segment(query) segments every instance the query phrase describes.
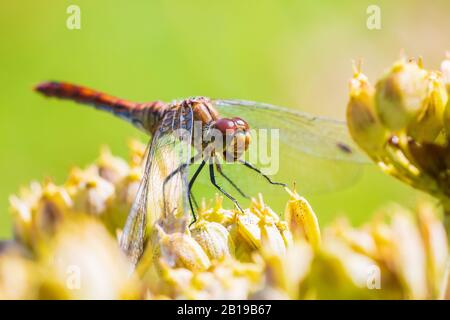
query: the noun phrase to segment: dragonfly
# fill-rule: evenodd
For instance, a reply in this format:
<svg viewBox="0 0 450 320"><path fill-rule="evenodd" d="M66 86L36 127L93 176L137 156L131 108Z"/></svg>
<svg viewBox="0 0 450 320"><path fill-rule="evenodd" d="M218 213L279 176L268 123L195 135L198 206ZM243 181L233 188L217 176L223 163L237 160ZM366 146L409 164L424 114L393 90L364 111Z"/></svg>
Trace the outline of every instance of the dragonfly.
<svg viewBox="0 0 450 320"><path fill-rule="evenodd" d="M165 232L184 232L196 219L195 210L198 206L192 191L194 184L200 173L207 166L209 170L209 179L213 187L233 202L237 209L242 211L239 201L217 181L217 174L230 184L241 196L248 197L232 178L228 176L223 167L224 163L238 164L242 167L254 171L272 185L284 187L286 183L275 181L255 164L245 160L243 156L252 142L251 128L274 128L279 130L279 140L284 152L291 175L295 175L295 168L304 166L298 161L300 153L310 156L314 159L324 159L330 163L366 163L367 159L353 143L347 132L345 122L314 116L306 113L268 104L242 100L226 99L212 99L205 97L194 97L167 103L161 101L143 102L133 102L82 86L64 82L50 81L36 85L35 90L45 96L71 100L83 104L89 105L117 116L149 134L151 138L146 150L143 163L143 173L137 193L127 218L120 241L121 248L136 266L144 250L148 220L161 226ZM189 169L195 162L197 166L193 175L189 177ZM310 172L314 180L320 175L316 172ZM342 175L349 175L342 171Z"/></svg>

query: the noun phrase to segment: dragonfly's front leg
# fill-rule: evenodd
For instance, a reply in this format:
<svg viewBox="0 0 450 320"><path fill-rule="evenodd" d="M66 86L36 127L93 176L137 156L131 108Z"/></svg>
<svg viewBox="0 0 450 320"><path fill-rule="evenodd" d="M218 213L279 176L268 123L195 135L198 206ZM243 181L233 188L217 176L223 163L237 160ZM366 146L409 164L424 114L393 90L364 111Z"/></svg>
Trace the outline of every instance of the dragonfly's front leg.
<svg viewBox="0 0 450 320"><path fill-rule="evenodd" d="M238 161L245 166L255 171L264 177L270 184L284 186L282 187L287 187L287 184L280 182L276 182L272 181L270 177L261 172L261 170L250 163L244 160L239 159Z"/></svg>
<svg viewBox="0 0 450 320"><path fill-rule="evenodd" d="M195 172L193 176L189 182L188 191L189 201L191 212L193 216L193 220L190 225L191 225L197 221L196 216L193 207L192 202L193 199L197 208L198 208L198 204L197 206L195 199L192 194L191 191L193 184L201 171L203 168L206 162L207 161L203 160L202 161L200 165Z"/></svg>
<svg viewBox="0 0 450 320"><path fill-rule="evenodd" d="M191 202L192 200L193 206L192 206L190 202L190 206L192 210L192 207L195 207L195 210L198 210L199 206L197 201L195 197L191 191L189 194Z"/></svg>
<svg viewBox="0 0 450 320"><path fill-rule="evenodd" d="M223 189L216 183L214 171L214 163L212 159L211 158L209 164L210 178L211 182L217 189L231 200L241 212L244 212L240 205L239 205L238 201Z"/></svg>

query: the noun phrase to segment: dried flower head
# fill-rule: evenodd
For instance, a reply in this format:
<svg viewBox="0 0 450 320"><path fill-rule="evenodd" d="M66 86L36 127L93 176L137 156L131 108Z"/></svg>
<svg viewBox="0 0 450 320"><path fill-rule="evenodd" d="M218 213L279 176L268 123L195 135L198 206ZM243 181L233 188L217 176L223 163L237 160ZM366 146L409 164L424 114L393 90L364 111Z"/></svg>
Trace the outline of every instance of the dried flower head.
<svg viewBox="0 0 450 320"><path fill-rule="evenodd" d="M11 197L11 207L14 223L15 239L0 246L0 298L117 299L250 299L397 298L437 298L443 296L448 251L445 230L433 206L424 204L418 209L417 219L410 211L396 206L381 212L374 220L359 228L355 228L342 219L321 232L316 214L306 199L287 189L284 217L270 208L259 194L243 212L223 207L223 198L218 197L209 205L204 201L200 209L198 220L184 233L168 233L160 227L151 228L144 252L133 274L128 259L121 251L117 240L134 197L141 174L140 162L144 147L133 141L130 162L124 161L104 149L99 159L86 169L73 169L66 183L59 187L51 182L33 183L18 195Z"/></svg>
<svg viewBox="0 0 450 320"><path fill-rule="evenodd" d="M357 69L350 83L350 98L347 110L347 117L350 133L359 146L374 160L383 171L418 189L422 190L438 198L443 205L447 215L450 210L450 147L448 129L449 99L450 87L448 82L450 66L448 58L442 63L440 71L425 70L422 61L402 58L372 87L365 76Z"/></svg>

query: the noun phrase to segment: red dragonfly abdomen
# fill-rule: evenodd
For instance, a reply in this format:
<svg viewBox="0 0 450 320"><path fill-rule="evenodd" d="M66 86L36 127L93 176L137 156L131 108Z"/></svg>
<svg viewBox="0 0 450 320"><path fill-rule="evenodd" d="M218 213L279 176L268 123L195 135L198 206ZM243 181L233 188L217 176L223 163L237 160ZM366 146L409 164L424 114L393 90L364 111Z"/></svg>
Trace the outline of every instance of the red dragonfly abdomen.
<svg viewBox="0 0 450 320"><path fill-rule="evenodd" d="M130 122L134 125L150 133L154 133L167 108L166 104L159 101L144 103L134 102L122 99L85 87L63 82L52 81L42 83L36 86L35 90L47 96L70 100L80 103L90 105L98 109L112 113L117 116Z"/></svg>

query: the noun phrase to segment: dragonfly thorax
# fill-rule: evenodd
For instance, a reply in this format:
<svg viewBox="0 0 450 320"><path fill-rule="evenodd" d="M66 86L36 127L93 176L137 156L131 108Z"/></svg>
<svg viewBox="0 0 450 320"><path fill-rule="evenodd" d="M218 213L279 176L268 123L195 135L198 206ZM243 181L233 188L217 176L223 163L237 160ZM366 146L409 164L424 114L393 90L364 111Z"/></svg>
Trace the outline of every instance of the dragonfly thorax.
<svg viewBox="0 0 450 320"><path fill-rule="evenodd" d="M247 149L251 140L248 123L243 119L236 117L230 118L220 117L218 112L208 98L204 97L197 97L184 100L183 102L192 108L194 116L194 128L198 122L200 130L194 130L194 135L193 140L194 146L201 146L206 154L206 156L213 156L216 154L221 154L226 162L233 162L240 158ZM201 138L197 135L201 131Z"/></svg>

